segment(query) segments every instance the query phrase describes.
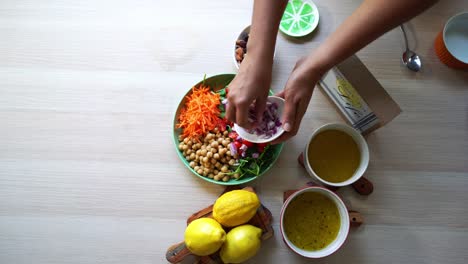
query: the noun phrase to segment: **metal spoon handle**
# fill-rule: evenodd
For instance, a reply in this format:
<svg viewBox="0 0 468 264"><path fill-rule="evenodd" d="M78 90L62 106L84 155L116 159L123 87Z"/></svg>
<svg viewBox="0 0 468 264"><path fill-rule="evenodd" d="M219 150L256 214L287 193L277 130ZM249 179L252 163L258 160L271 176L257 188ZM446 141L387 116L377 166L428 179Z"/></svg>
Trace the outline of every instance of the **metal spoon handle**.
<svg viewBox="0 0 468 264"><path fill-rule="evenodd" d="M404 24L400 25L400 28L403 34L406 48L407 52L409 50L407 36L406 32L403 25Z"/></svg>

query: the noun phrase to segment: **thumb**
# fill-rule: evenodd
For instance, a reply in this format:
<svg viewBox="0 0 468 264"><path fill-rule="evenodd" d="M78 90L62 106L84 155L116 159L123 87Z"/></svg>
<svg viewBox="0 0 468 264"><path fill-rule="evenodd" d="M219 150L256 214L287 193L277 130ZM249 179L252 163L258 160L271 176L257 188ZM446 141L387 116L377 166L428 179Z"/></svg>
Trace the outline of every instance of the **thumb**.
<svg viewBox="0 0 468 264"><path fill-rule="evenodd" d="M294 127L296 116L296 108L294 104L291 100L286 99L285 102L284 110L282 118L283 128L286 132L291 132Z"/></svg>

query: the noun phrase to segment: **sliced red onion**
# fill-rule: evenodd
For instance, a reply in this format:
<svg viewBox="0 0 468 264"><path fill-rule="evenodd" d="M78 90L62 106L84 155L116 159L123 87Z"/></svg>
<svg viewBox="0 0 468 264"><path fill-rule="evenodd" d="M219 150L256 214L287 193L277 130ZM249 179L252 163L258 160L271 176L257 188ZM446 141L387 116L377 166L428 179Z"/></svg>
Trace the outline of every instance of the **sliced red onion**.
<svg viewBox="0 0 468 264"><path fill-rule="evenodd" d="M267 101L265 110L262 116L262 122L257 122L257 126L253 129L249 130L249 133L254 134L266 139L272 137L278 130L282 123L279 118L279 111L278 113L279 108L277 104L273 102ZM254 115L254 110L255 110L252 104L249 109L249 120L255 123L256 119Z"/></svg>
<svg viewBox="0 0 468 264"><path fill-rule="evenodd" d="M230 150L232 155L234 156L234 155L238 154L237 149L234 143L232 141L229 145Z"/></svg>
<svg viewBox="0 0 468 264"><path fill-rule="evenodd" d="M249 148L244 144L243 143L239 149L240 151L244 152Z"/></svg>

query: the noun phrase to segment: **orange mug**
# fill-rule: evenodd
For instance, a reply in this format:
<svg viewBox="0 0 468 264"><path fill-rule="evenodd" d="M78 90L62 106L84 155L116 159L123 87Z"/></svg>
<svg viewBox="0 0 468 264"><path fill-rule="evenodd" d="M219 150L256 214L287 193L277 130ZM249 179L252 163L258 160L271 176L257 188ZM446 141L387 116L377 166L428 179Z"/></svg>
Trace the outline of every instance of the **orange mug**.
<svg viewBox="0 0 468 264"><path fill-rule="evenodd" d="M461 69L468 69L468 12L464 12L456 15L450 18L445 25L442 31L437 36L434 43L435 52L441 62L452 68Z"/></svg>

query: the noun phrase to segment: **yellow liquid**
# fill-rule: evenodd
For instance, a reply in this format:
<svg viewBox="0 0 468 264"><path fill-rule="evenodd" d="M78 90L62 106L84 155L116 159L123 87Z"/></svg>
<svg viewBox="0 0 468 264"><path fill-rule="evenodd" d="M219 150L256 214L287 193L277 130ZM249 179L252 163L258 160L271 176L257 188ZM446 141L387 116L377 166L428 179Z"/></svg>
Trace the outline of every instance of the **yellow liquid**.
<svg viewBox="0 0 468 264"><path fill-rule="evenodd" d="M305 250L312 251L323 249L335 240L339 231L341 222L338 209L334 202L323 194L315 192L305 192L292 200L285 211L284 220L284 227L287 238L295 245L300 248Z"/></svg>
<svg viewBox="0 0 468 264"><path fill-rule="evenodd" d="M360 163L360 152L358 146L351 136L339 130L327 130L317 134L312 140L308 149L308 160L314 172L321 178L328 182L337 183L345 181L352 177Z"/></svg>

